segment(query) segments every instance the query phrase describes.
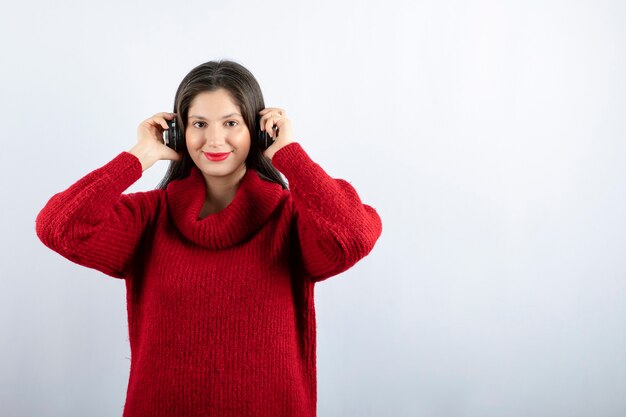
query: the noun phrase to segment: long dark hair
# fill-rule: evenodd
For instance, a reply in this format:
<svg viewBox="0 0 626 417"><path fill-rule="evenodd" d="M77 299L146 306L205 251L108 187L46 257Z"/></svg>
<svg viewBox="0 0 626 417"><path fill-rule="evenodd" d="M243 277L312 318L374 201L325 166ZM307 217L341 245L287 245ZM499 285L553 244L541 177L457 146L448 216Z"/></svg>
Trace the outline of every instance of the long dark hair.
<svg viewBox="0 0 626 417"><path fill-rule="evenodd" d="M186 147L185 136L189 108L195 96L200 93L213 91L222 88L228 91L240 109L245 123L250 133L251 143L250 149L245 162L247 168L255 169L263 179L280 184L284 190L288 187L279 173L273 166L268 158L263 155L263 150L260 146L259 135L259 121L258 112L265 108L263 97L259 84L251 72L238 63L228 60L206 62L192 69L181 82L177 90L174 103L174 111L177 115L177 120L183 140L182 159L178 161L171 161L167 171L157 187L164 190L171 181L184 178L188 176L194 164Z"/></svg>

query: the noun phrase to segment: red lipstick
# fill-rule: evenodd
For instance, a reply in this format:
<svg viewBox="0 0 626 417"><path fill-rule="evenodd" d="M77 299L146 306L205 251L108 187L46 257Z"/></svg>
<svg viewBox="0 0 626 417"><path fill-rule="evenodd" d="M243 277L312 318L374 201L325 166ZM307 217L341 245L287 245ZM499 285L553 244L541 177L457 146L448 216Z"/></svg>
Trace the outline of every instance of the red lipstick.
<svg viewBox="0 0 626 417"><path fill-rule="evenodd" d="M230 152L220 153L215 153L205 152L203 153L206 158L211 161L221 161L227 159L230 154Z"/></svg>

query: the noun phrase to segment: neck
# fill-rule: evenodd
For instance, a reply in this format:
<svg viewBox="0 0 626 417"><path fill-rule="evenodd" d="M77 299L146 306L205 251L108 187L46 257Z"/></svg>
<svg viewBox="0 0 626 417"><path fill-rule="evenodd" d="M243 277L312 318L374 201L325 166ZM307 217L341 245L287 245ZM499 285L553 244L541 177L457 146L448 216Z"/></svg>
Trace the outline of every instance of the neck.
<svg viewBox="0 0 626 417"><path fill-rule="evenodd" d="M230 204L234 198L243 178L246 173L246 167L243 163L236 171L229 175L221 177L209 176L203 173L206 187L206 199L200 217L203 217L209 214L216 213L222 210Z"/></svg>

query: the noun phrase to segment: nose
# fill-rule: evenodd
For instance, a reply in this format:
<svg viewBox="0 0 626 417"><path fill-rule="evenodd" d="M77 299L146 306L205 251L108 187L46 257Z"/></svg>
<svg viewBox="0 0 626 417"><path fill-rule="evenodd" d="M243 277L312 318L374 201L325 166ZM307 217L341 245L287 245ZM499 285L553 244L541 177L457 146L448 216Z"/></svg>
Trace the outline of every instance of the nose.
<svg viewBox="0 0 626 417"><path fill-rule="evenodd" d="M219 126L213 126L215 127L210 127L206 129L205 142L211 147L217 148L225 143L225 133L221 130Z"/></svg>

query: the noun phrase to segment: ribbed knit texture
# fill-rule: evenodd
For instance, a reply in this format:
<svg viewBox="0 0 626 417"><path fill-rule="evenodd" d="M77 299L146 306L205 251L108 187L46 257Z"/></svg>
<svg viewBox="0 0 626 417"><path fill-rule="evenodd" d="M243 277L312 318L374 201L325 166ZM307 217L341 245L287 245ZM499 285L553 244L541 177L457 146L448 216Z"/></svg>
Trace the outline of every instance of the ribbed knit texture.
<svg viewBox="0 0 626 417"><path fill-rule="evenodd" d="M348 269L371 251L382 230L381 219L373 208L362 203L354 188L344 180L331 178L295 141L276 152L271 162L289 180L289 191L262 179L255 170L248 169L232 202L221 212L197 219L207 193L202 174L194 167L189 177L170 183L166 190L121 194L142 175L140 160L125 151L107 164L85 176L66 190L53 196L37 217L36 232L44 244L72 261L125 280L131 361L124 417L247 416L315 416L317 399L314 284Z"/></svg>

